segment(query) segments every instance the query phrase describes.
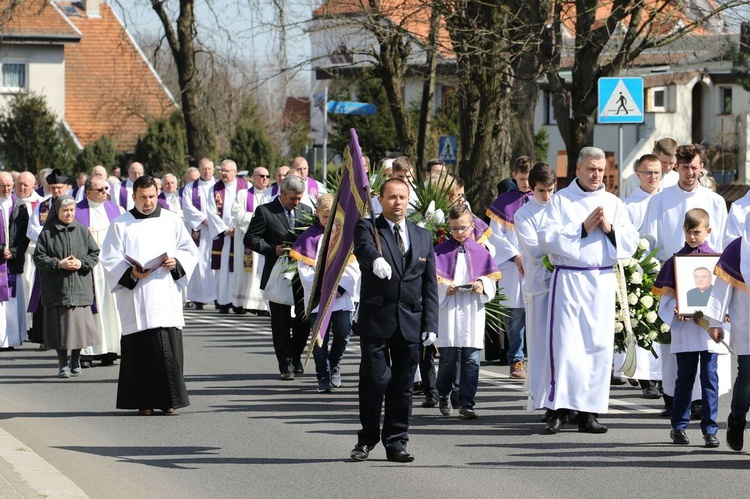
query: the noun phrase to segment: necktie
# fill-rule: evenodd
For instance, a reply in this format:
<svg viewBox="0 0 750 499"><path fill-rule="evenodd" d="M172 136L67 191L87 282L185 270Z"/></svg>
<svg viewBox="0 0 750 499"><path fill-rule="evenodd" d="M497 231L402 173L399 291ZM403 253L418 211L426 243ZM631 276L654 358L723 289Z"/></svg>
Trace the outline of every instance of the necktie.
<svg viewBox="0 0 750 499"><path fill-rule="evenodd" d="M402 237L401 238L400 228L399 224L394 224L394 237L399 250L402 256L405 254L405 246Z"/></svg>
<svg viewBox="0 0 750 499"><path fill-rule="evenodd" d="M295 217L294 210L290 210L289 212L288 210L288 219L291 229L295 229Z"/></svg>

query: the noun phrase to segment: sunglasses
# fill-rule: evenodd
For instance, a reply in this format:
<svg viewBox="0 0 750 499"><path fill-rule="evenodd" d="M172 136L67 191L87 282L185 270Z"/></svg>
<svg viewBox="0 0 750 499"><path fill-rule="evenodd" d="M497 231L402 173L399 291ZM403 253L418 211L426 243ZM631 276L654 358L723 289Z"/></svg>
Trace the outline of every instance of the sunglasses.
<svg viewBox="0 0 750 499"><path fill-rule="evenodd" d="M254 175L257 177L264 178L268 178L271 176L267 175L258 174Z"/></svg>
<svg viewBox="0 0 750 499"><path fill-rule="evenodd" d="M95 191L101 193L106 193L108 190L107 186L102 188L94 189L93 188L88 190L91 191Z"/></svg>

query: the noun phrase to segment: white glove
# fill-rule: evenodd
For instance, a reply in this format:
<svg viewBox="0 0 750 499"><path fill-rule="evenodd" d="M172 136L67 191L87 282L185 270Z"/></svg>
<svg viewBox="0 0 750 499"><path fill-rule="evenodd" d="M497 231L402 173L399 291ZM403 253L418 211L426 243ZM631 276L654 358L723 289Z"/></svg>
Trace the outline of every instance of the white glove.
<svg viewBox="0 0 750 499"><path fill-rule="evenodd" d="M435 344L437 337L435 333L433 332L423 332L422 335L422 344L426 347L430 346L434 344Z"/></svg>
<svg viewBox="0 0 750 499"><path fill-rule="evenodd" d="M388 263L382 256L373 261L373 272L378 278L383 279L391 279L392 273L392 269Z"/></svg>

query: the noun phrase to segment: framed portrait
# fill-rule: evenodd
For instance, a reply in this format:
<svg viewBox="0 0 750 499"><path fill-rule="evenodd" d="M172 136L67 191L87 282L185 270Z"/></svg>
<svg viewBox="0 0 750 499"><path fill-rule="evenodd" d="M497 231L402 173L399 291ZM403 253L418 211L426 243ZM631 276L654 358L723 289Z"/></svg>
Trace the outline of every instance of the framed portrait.
<svg viewBox="0 0 750 499"><path fill-rule="evenodd" d="M674 263L677 309L678 316L691 316L698 311L703 312L708 302L716 277L712 272L719 259L720 254L691 254L681 255L674 255Z"/></svg>

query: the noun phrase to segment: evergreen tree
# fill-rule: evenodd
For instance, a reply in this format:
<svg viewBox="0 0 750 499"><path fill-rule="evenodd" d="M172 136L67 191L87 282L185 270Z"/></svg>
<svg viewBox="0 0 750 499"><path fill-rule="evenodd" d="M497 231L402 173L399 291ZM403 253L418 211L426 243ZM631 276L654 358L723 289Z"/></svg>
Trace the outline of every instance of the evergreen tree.
<svg viewBox="0 0 750 499"><path fill-rule="evenodd" d="M106 135L102 135L98 140L86 146L76 159L76 170L81 171L90 172L94 166L101 165L109 169L118 164L119 160L120 154L113 139Z"/></svg>
<svg viewBox="0 0 750 499"><path fill-rule="evenodd" d="M146 170L152 173L174 173L180 178L187 167L187 145L184 126L180 112L174 112L169 119L159 118L150 121L146 134L138 139L135 151L135 159L143 163Z"/></svg>
<svg viewBox="0 0 750 499"><path fill-rule="evenodd" d="M69 134L48 107L44 97L32 93L27 95L16 95L10 101L4 115L0 116L0 154L6 170L29 171L34 173L45 167L59 168L67 173L71 170L77 150Z"/></svg>
<svg viewBox="0 0 750 499"><path fill-rule="evenodd" d="M270 167L275 164L278 155L276 150L267 135L255 103L248 98L241 108L239 121L234 134L230 139L230 150L228 156L237 163L239 169L250 169L260 166Z"/></svg>

